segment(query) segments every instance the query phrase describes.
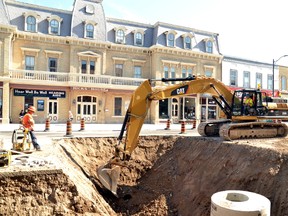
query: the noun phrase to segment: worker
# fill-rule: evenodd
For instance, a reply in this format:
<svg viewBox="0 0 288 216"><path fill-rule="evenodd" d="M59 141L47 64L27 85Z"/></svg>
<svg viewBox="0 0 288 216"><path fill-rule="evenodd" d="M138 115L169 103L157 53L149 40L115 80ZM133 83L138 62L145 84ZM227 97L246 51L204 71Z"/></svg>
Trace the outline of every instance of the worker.
<svg viewBox="0 0 288 216"><path fill-rule="evenodd" d="M36 110L34 106L30 106L28 109L27 113L24 116L22 120L22 123L25 129L28 129L29 132L32 140L32 143L34 147L37 151L41 150L40 146L37 141L37 139L34 132L34 127L35 123L32 115L34 114Z"/></svg>
<svg viewBox="0 0 288 216"><path fill-rule="evenodd" d="M253 97L252 95L248 95L244 102L244 110L246 115L253 113L253 110L252 109L254 104L253 101Z"/></svg>

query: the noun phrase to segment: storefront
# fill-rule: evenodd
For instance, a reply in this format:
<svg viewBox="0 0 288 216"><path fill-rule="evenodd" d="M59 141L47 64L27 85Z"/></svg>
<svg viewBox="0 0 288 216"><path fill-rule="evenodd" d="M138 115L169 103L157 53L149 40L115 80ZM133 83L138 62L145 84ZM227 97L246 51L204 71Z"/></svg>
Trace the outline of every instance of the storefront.
<svg viewBox="0 0 288 216"><path fill-rule="evenodd" d="M66 90L65 88L61 89L49 89L49 87L41 89L20 87L14 86L12 89L12 100L11 107L13 107L11 110L11 122L18 122L19 114L22 109L25 113L30 105L36 107L35 120L36 122L43 123L48 117L52 123L55 122L63 122L67 117L68 108L67 105L68 102ZM58 109L61 105L62 109Z"/></svg>

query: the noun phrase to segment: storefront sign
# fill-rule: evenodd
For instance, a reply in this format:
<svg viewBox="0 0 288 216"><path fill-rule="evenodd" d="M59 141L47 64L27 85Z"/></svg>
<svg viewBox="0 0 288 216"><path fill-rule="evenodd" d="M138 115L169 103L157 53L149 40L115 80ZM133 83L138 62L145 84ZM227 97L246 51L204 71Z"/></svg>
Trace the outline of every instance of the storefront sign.
<svg viewBox="0 0 288 216"><path fill-rule="evenodd" d="M38 90L20 89L14 89L14 96L24 96L37 97L41 97L58 98L65 98L66 96L66 92L64 91L45 90Z"/></svg>
<svg viewBox="0 0 288 216"><path fill-rule="evenodd" d="M107 92L108 90L109 89L101 88L87 87L71 87L72 90L79 90L92 91L96 91Z"/></svg>

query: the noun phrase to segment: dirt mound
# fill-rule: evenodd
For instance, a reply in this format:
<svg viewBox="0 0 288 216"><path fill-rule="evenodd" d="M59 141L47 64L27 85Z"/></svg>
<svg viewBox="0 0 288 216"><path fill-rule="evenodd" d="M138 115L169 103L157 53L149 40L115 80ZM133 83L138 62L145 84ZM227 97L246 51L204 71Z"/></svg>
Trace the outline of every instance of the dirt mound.
<svg viewBox="0 0 288 216"><path fill-rule="evenodd" d="M217 138L157 136L140 137L138 146L133 153L127 167L122 168L117 198L101 187L96 175L96 169L101 165L109 160L113 155L114 146L117 142L116 138L77 138L60 140L53 148L59 148L57 157L64 174L36 176L36 180L24 178L23 180L9 178L1 179L5 184L5 188L1 182L0 191L6 190L5 197L0 197L0 208L8 209L7 203L11 204L13 199L20 196L19 201L27 200L28 206L47 208L52 212L62 215L76 214L105 215L183 215L210 216L211 195L219 191L228 190L242 190L254 192L266 196L271 202L271 215L276 216L288 215L287 190L288 172L287 139L248 140L228 142ZM41 206L30 200L39 200L39 196L43 198ZM32 188L35 182L41 182L37 190ZM56 195L53 199L53 189L57 185ZM16 202L14 209L20 209L20 205ZM29 209L24 210L22 205L23 215L27 214ZM25 193L25 188L30 188L29 193ZM76 195L78 202L73 199ZM66 210L65 214L60 212ZM20 181L22 186L18 186ZM10 199L9 203L6 199Z"/></svg>

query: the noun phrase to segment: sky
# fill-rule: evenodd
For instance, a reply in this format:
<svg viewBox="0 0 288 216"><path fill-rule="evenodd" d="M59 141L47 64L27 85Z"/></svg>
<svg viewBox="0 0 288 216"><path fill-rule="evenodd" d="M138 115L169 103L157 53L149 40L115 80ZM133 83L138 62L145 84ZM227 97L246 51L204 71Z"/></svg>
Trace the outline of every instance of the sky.
<svg viewBox="0 0 288 216"><path fill-rule="evenodd" d="M273 64L273 59L280 65L288 65L288 57L281 57L288 54L288 0L187 0L179 0L175 1L171 0L103 0L102 3L106 17L122 19L139 22L147 24L154 24L158 21L202 30L219 34L218 38L221 54L231 56ZM18 0L18 1L58 8L68 10L72 10L74 0Z"/></svg>

